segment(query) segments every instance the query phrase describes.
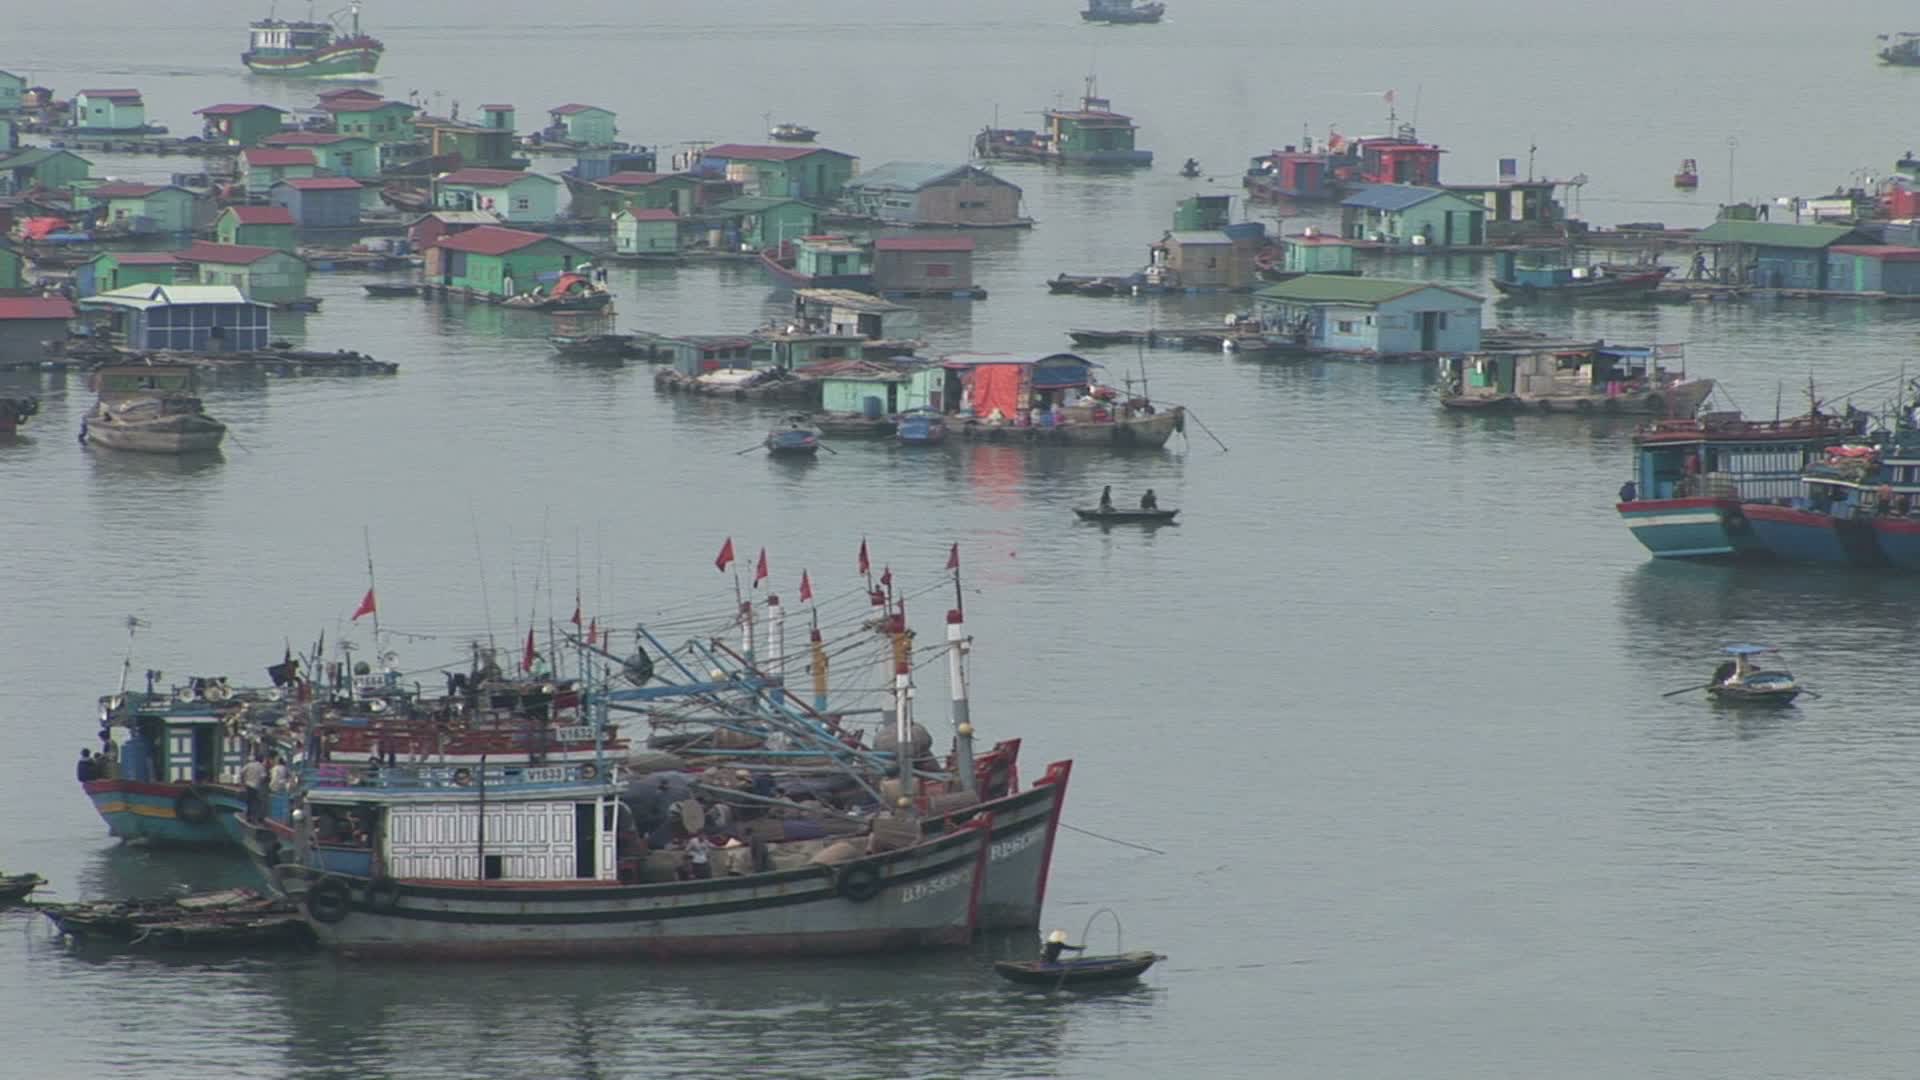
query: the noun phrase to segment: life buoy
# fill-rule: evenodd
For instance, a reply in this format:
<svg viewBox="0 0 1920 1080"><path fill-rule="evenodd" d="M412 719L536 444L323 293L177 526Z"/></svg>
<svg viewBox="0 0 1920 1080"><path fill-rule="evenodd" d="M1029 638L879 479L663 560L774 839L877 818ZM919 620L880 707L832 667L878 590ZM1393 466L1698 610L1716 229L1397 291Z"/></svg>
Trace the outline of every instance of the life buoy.
<svg viewBox="0 0 1920 1080"><path fill-rule="evenodd" d="M472 781L472 774L470 770L465 768L461 768L455 770L452 776L453 783L458 786L468 786Z"/></svg>
<svg viewBox="0 0 1920 1080"><path fill-rule="evenodd" d="M346 880L336 876L327 876L314 884L308 891L305 898L305 906L308 913L314 920L326 924L335 924L347 917L351 909L351 892Z"/></svg>
<svg viewBox="0 0 1920 1080"><path fill-rule="evenodd" d="M189 825L205 825L213 819L213 808L198 787L190 787L179 794L174 801L173 807L176 818Z"/></svg>
<svg viewBox="0 0 1920 1080"><path fill-rule="evenodd" d="M843 868L838 875L837 886L839 894L853 902L865 902L877 896L883 888L879 869L870 863L858 863Z"/></svg>
<svg viewBox="0 0 1920 1080"><path fill-rule="evenodd" d="M579 772L581 779L586 780L595 780L598 776L598 769L593 763L586 763L581 766Z"/></svg>

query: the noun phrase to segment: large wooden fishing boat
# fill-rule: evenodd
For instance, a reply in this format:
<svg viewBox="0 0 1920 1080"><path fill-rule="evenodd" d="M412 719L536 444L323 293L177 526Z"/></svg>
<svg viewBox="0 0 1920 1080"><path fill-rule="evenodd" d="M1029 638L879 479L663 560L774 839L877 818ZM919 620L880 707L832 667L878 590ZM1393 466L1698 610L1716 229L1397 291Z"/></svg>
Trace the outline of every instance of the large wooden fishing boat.
<svg viewBox="0 0 1920 1080"><path fill-rule="evenodd" d="M1133 0L1088 0L1088 6L1080 12L1084 21L1112 24L1141 24L1158 22L1165 13L1165 4L1156 1L1136 5Z"/></svg>
<svg viewBox="0 0 1920 1080"><path fill-rule="evenodd" d="M982 159L1042 162L1075 165L1122 166L1150 166L1153 152L1135 148L1137 127L1130 116L1113 112L1109 100L1098 95L1095 80L1089 75L1079 109L1047 109L1043 114L1043 130L987 127L974 140L975 156Z"/></svg>
<svg viewBox="0 0 1920 1080"><path fill-rule="evenodd" d="M142 364L109 366L95 371L94 382L100 398L81 424L82 442L107 449L152 453L179 454L217 450L227 430L224 424L206 414L200 398L194 394L195 370L187 365Z"/></svg>
<svg viewBox="0 0 1920 1080"><path fill-rule="evenodd" d="M1531 411L1595 416L1642 415L1663 418L1688 418L1698 412L1715 385L1712 379L1688 379L1683 370L1665 366L1685 358L1681 345L1621 346L1597 342L1532 343L1523 347L1439 358L1438 398L1444 407L1455 410L1490 412Z"/></svg>
<svg viewBox="0 0 1920 1080"><path fill-rule="evenodd" d="M350 23L345 28L330 22L280 20L272 17L251 23L249 48L242 56L242 62L253 74L303 78L353 78L373 75L384 51L384 43L362 32L359 22L361 3L355 0L349 5Z"/></svg>
<svg viewBox="0 0 1920 1080"><path fill-rule="evenodd" d="M1176 432L1184 431L1184 407L1155 405L1143 392L1138 395L1095 383L1092 362L1069 352L1028 356L997 354L954 354L943 358L949 438L1016 445L1101 447L1115 449L1158 449Z"/></svg>

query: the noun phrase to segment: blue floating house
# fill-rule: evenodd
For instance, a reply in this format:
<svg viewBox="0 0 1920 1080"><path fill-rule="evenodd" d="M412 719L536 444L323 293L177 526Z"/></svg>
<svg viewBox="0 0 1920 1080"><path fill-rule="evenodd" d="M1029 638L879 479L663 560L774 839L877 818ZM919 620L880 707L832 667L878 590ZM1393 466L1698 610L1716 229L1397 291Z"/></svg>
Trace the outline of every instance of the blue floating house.
<svg viewBox="0 0 1920 1080"><path fill-rule="evenodd" d="M1903 297L1920 296L1920 247L1841 244L1827 250L1827 284L1829 289L1842 292Z"/></svg>
<svg viewBox="0 0 1920 1080"><path fill-rule="evenodd" d="M1284 349L1348 354L1382 359L1472 352L1480 349L1484 298L1459 289L1426 282L1317 274L1308 274L1256 291L1256 316L1273 344Z"/></svg>
<svg viewBox="0 0 1920 1080"><path fill-rule="evenodd" d="M1837 245L1857 245L1869 239L1856 229L1844 226L1761 222L1723 219L1693 235L1693 242L1713 248L1720 278L1730 283L1767 288L1821 290L1828 289L1829 251Z"/></svg>
<svg viewBox="0 0 1920 1080"><path fill-rule="evenodd" d="M1366 186L1342 201L1342 233L1347 239L1399 246L1442 248L1482 245L1485 241L1486 206L1440 188L1396 184Z"/></svg>
<svg viewBox="0 0 1920 1080"><path fill-rule="evenodd" d="M271 334L271 305L249 300L233 285L177 285L140 284L104 292L80 300L80 309L105 316L111 331L127 349L219 352L267 349Z"/></svg>

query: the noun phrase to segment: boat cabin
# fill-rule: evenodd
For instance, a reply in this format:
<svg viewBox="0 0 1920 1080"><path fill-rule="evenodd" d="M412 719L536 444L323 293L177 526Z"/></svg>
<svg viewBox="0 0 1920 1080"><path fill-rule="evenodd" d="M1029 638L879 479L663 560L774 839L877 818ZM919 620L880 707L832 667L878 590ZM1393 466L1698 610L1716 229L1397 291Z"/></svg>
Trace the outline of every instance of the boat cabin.
<svg viewBox="0 0 1920 1080"><path fill-rule="evenodd" d="M269 18L250 24L249 50L264 57L279 57L305 54L328 46L333 41L334 31L330 23L309 21L287 21Z"/></svg>
<svg viewBox="0 0 1920 1080"><path fill-rule="evenodd" d="M1067 418L1080 422L1104 420L1109 407L1091 397L1096 363L1069 352L1030 356L962 353L945 356L940 363L945 373L940 399L948 414L976 418L989 422L1051 425Z"/></svg>
<svg viewBox="0 0 1920 1080"><path fill-rule="evenodd" d="M1410 127L1405 127L1398 136L1359 139L1353 144L1359 170L1352 178L1361 183L1376 184L1434 186L1439 184L1440 157L1445 151L1437 146L1417 141Z"/></svg>
<svg viewBox="0 0 1920 1080"><path fill-rule="evenodd" d="M1660 421L1634 434L1635 460L1633 479L1639 500L1660 500L1703 497L1729 498L1752 502L1787 502L1802 493L1801 475L1810 460L1857 434L1857 420L1841 415L1813 415L1770 421L1743 420L1738 412L1706 413L1698 418Z"/></svg>
<svg viewBox="0 0 1920 1080"><path fill-rule="evenodd" d="M101 699L101 723L126 729L127 736L121 740L117 778L139 782L175 784L238 783L240 770L246 764L248 748L244 737L228 732L223 705L232 696L224 678L194 678L186 685L164 692L147 691L112 695ZM117 369L103 369L102 376Z"/></svg>
<svg viewBox="0 0 1920 1080"><path fill-rule="evenodd" d="M1437 362L1442 384L1456 397L1498 399L1516 397L1528 402L1549 399L1637 399L1647 393L1665 390L1678 373L1666 365L1684 360L1684 345L1621 346L1587 342L1479 352L1466 355L1442 356Z"/></svg>

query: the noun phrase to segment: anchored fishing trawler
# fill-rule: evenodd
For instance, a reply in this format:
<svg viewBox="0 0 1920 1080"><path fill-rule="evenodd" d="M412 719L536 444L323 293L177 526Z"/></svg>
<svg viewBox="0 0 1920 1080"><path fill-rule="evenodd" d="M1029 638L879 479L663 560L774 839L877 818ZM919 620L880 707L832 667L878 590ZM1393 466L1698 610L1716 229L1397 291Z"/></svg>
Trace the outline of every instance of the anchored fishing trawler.
<svg viewBox="0 0 1920 1080"><path fill-rule="evenodd" d="M1596 416L1643 415L1666 418L1693 417L1713 390L1713 379L1688 379L1683 368L1672 370L1665 365L1682 360L1684 352L1681 345L1620 346L1597 342L1564 342L1439 358L1438 396L1447 409L1470 411L1532 411Z"/></svg>
<svg viewBox="0 0 1920 1080"><path fill-rule="evenodd" d="M332 21L288 21L270 17L250 24L250 44L241 61L254 74L308 78L348 78L373 75L385 48L382 42L361 32L359 21L361 4L356 0L349 5L350 22L345 28Z"/></svg>

